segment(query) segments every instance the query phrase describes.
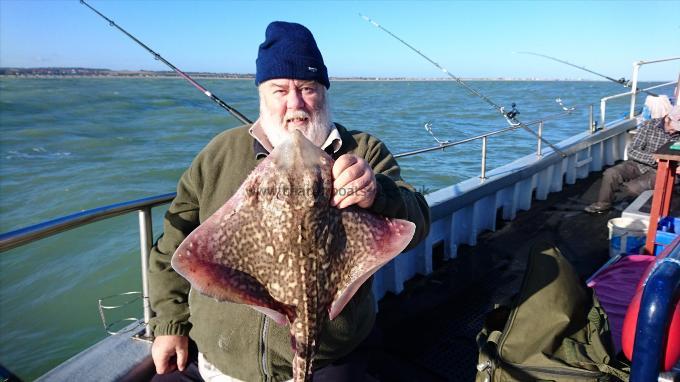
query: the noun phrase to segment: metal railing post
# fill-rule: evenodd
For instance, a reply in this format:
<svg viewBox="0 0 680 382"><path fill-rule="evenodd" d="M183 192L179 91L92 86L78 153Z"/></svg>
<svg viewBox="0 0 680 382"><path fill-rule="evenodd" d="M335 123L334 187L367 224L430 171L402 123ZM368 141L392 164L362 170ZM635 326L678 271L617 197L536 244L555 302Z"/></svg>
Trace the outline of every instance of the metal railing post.
<svg viewBox="0 0 680 382"><path fill-rule="evenodd" d="M606 103L607 99L603 98L600 102L600 124L601 128L605 129L605 119L606 107Z"/></svg>
<svg viewBox="0 0 680 382"><path fill-rule="evenodd" d="M542 135L544 122L540 120L538 127L538 131L537 136L538 134L537 145L537 156L538 158L542 157Z"/></svg>
<svg viewBox="0 0 680 382"><path fill-rule="evenodd" d="M480 181L483 182L486 178L486 166L487 146L487 142L488 138L489 137L485 136L482 139L482 151L481 168L481 172Z"/></svg>
<svg viewBox="0 0 680 382"><path fill-rule="evenodd" d="M633 63L633 71L631 80L632 84L631 91L631 98L629 118L634 118L634 112L636 100L637 90L637 86L639 71L640 67L642 63L639 61Z"/></svg>
<svg viewBox="0 0 680 382"><path fill-rule="evenodd" d="M596 127L594 119L594 108L592 104L590 104L589 107L589 130L590 134L594 134L596 130Z"/></svg>
<svg viewBox="0 0 680 382"><path fill-rule="evenodd" d="M151 337L151 332L149 324L152 312L151 311L149 299L149 285L147 276L150 251L152 246L153 234L151 208L149 207L138 210L139 219L140 239L141 267L142 277L142 293L143 309L145 329L145 336L149 338Z"/></svg>

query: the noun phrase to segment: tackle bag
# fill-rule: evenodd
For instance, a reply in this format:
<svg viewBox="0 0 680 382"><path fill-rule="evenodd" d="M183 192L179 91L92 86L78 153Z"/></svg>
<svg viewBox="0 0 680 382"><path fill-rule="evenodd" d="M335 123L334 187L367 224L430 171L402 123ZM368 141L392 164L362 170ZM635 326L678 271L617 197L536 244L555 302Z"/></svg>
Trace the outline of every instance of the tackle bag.
<svg viewBox="0 0 680 382"><path fill-rule="evenodd" d="M487 316L485 324L477 337L479 348L479 359L476 378L476 382L525 381L628 381L629 367L612 357L613 348L606 314L590 289L586 288L569 263L552 244L543 243L531 249L521 288L510 306L498 306Z"/></svg>

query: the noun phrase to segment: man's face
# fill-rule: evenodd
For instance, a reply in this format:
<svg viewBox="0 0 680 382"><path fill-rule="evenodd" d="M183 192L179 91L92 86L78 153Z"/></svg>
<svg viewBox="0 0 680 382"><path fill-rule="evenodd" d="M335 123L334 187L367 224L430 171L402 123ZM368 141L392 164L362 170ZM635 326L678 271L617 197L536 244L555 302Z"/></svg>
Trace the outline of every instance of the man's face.
<svg viewBox="0 0 680 382"><path fill-rule="evenodd" d="M330 116L327 105L326 90L324 86L314 81L283 79L273 79L262 83L259 87L260 103L260 123L271 144L275 146L285 140L292 131L299 130L311 141L317 146L321 146L326 139L331 129Z"/></svg>

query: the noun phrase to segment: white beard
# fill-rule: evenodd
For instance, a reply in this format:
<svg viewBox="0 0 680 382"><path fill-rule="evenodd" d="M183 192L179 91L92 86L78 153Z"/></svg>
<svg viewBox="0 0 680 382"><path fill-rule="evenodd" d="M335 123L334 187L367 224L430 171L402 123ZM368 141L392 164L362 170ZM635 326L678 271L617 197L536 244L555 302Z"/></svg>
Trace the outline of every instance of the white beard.
<svg viewBox="0 0 680 382"><path fill-rule="evenodd" d="M319 147L325 142L333 126L328 105L328 97L326 96L324 101L322 107L312 112L311 115L302 110L287 113L282 120L278 120L278 118L269 113L263 101L260 104L260 123L264 132L272 146L275 147L289 137L290 131L286 130L286 120L293 118L309 118L306 125L294 128L301 131L306 138Z"/></svg>

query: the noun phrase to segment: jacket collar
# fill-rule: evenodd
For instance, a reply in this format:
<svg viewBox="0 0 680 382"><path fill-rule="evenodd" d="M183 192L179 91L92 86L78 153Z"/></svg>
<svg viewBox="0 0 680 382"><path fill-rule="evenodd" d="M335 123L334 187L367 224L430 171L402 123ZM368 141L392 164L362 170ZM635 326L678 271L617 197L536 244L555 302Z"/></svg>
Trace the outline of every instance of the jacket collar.
<svg viewBox="0 0 680 382"><path fill-rule="evenodd" d="M255 155L255 159L258 160L268 156L273 149L273 147L266 136L258 119L253 124L249 130L249 134L254 138L253 143L253 150ZM330 155L337 153L341 148L343 143L341 135L335 123L326 140L320 147Z"/></svg>

